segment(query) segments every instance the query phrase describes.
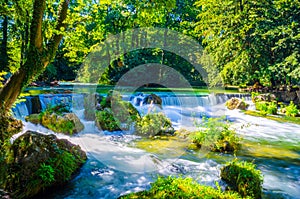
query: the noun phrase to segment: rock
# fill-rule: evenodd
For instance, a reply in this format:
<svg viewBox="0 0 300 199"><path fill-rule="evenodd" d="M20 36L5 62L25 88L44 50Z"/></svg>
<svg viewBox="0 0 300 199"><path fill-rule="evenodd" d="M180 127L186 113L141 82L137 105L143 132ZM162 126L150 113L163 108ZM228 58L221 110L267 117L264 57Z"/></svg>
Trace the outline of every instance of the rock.
<svg viewBox="0 0 300 199"><path fill-rule="evenodd" d="M53 113L49 112L46 111L39 114L32 114L28 116L25 117L25 120L32 123L36 124L40 124L49 129L55 132L60 133L68 134L72 135L73 134L78 133L84 129L84 126L78 117L73 113L65 113L62 115L52 112Z"/></svg>
<svg viewBox="0 0 300 199"><path fill-rule="evenodd" d="M228 109L231 110L238 109L242 110L246 110L248 108L249 104L248 104L241 99L233 97L234 98L229 99L225 104Z"/></svg>
<svg viewBox="0 0 300 199"><path fill-rule="evenodd" d="M140 120L137 122L135 126L136 130L136 134L148 137L152 137L160 135L173 135L174 133L175 132L170 119L166 117L163 113L159 112L161 113L150 113L146 115Z"/></svg>
<svg viewBox="0 0 300 199"><path fill-rule="evenodd" d="M75 113L68 113L63 116L69 121L72 121L75 126L73 130L73 133L77 133L83 130L84 129L84 125L82 124L80 120Z"/></svg>
<svg viewBox="0 0 300 199"><path fill-rule="evenodd" d="M270 93L265 93L267 94L261 94L259 95L254 97L253 100L254 102L263 101L269 102L274 101L276 101L276 97L275 95Z"/></svg>
<svg viewBox="0 0 300 199"><path fill-rule="evenodd" d="M23 126L23 125L22 121L18 120L17 120L14 118L5 114L4 112L3 114L1 109L0 111L0 148L1 150L1 145L3 141L7 138L9 138L13 135L20 132L22 130Z"/></svg>
<svg viewBox="0 0 300 199"><path fill-rule="evenodd" d="M143 104L154 104L158 105L162 110L162 99L158 96L154 94L151 94L147 96L144 98Z"/></svg>
<svg viewBox="0 0 300 199"><path fill-rule="evenodd" d="M30 98L31 104L31 114L38 113L40 113L42 109L41 103L39 98L38 96L34 96Z"/></svg>
<svg viewBox="0 0 300 199"><path fill-rule="evenodd" d="M102 110L98 111L97 109L96 114L96 118L95 122L98 129L103 130L113 131L122 130L128 130L133 123L134 123L141 118L140 117L139 113L133 105L129 102L128 102L121 100L117 100L113 102L111 109L107 107Z"/></svg>
<svg viewBox="0 0 300 199"><path fill-rule="evenodd" d="M227 164L227 165L221 168L221 179L225 181L229 184L230 189L236 191L244 198L248 196L252 197L250 198L260 199L262 194L262 187L263 179L261 172L257 170L254 164L249 162L240 162L236 160L233 161L228 163Z"/></svg>
<svg viewBox="0 0 300 199"><path fill-rule="evenodd" d="M40 114L33 114L26 116L25 119L26 122L30 122L34 124L40 124Z"/></svg>
<svg viewBox="0 0 300 199"><path fill-rule="evenodd" d="M10 193L13 198L29 198L54 186L60 186L70 180L72 176L81 166L87 158L85 152L77 145L75 145L64 139L59 139L54 135L46 135L37 133L37 132L28 131L16 139L11 146L6 160L7 167L6 180L4 184L4 190Z"/></svg>

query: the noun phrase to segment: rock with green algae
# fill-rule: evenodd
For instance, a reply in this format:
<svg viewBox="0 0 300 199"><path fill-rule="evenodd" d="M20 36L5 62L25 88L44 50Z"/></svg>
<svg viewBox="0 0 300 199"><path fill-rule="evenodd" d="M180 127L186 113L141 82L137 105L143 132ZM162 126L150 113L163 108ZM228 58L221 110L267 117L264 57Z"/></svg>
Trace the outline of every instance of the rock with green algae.
<svg viewBox="0 0 300 199"><path fill-rule="evenodd" d="M140 118L140 115L136 108L129 102L125 101L123 101L119 95L113 95L110 93L107 98L102 98L101 106L98 108L100 109L95 112L96 117L95 122L98 129L103 130L113 131L122 130L128 130L132 124L136 123Z"/></svg>
<svg viewBox="0 0 300 199"><path fill-rule="evenodd" d="M77 145L71 143L65 139L59 139L54 135L46 135L31 131L27 131L26 133L17 138L9 148L7 152L5 161L7 170L4 175L6 180L2 183L0 188L2 188L12 196L12 198L28 198L45 191L50 188L63 185L72 178L72 177L87 159L85 152Z"/></svg>
<svg viewBox="0 0 300 199"><path fill-rule="evenodd" d="M71 134L71 135L79 132L83 130L84 126L81 122L79 118L74 113L70 113L58 114L54 112L48 112L46 111L39 114L32 114L26 117L25 118L26 121L36 124L40 124L49 129L53 131L58 133Z"/></svg>
<svg viewBox="0 0 300 199"><path fill-rule="evenodd" d="M242 197L249 197L259 199L261 198L262 190L262 186L263 178L260 170L257 170L255 165L254 164L250 162L240 161L235 160L233 161L228 163L223 167L221 169L221 178L227 182L228 182L229 186L229 188L233 190L238 192Z"/></svg>
<svg viewBox="0 0 300 199"><path fill-rule="evenodd" d="M160 135L167 135L174 134L174 129L172 126L171 120L168 118L162 113L150 113L146 115L136 123L135 127L136 129L136 134L149 137L152 137Z"/></svg>
<svg viewBox="0 0 300 199"><path fill-rule="evenodd" d="M242 110L246 110L249 106L249 104L248 104L244 101L242 99L236 98L232 98L230 99L225 103L226 107L230 110L238 109Z"/></svg>

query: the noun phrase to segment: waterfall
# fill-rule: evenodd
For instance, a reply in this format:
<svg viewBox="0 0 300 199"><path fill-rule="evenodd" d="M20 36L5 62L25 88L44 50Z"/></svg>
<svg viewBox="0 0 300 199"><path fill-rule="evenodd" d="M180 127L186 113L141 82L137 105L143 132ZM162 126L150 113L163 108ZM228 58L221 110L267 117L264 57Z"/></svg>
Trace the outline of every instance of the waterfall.
<svg viewBox="0 0 300 199"><path fill-rule="evenodd" d="M78 110L84 109L84 94L42 94L38 96L29 96L25 97L25 101L18 103L12 110L15 117L19 119L24 119L24 117L30 114L34 113L38 113L43 110L44 110L49 106L51 106L59 104L63 104L71 108ZM224 103L229 99L233 97L244 98L246 101L251 100L250 94L219 94L199 95L185 94L157 93L157 94L162 100L162 106L165 107L169 106L176 107L208 107ZM148 96L148 94L138 93L138 94L123 96L123 100L130 101L134 106L139 107L145 105L144 99Z"/></svg>
<svg viewBox="0 0 300 199"><path fill-rule="evenodd" d="M12 109L13 114L15 117L16 118L22 120L24 120L25 116L29 115L29 111L27 107L27 104L25 102L21 102L19 103L14 107Z"/></svg>

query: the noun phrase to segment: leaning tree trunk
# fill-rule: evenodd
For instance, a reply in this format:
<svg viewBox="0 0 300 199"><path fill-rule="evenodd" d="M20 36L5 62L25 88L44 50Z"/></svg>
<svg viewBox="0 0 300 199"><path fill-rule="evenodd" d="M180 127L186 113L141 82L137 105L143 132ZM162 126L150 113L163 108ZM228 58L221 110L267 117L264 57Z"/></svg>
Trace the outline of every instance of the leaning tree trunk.
<svg viewBox="0 0 300 199"><path fill-rule="evenodd" d="M10 109L24 88L35 78L43 71L55 55L57 49L62 38L62 33L54 34L46 46L43 45L42 32L42 27L44 12L46 5L46 0L35 0L33 6L33 17L31 22L30 33L30 37L29 46L26 53L26 62L20 66L19 70L11 76L11 77L0 91L0 102L3 108L7 111ZM66 24L64 22L67 16L67 12L69 3L69 0L62 0L58 11L58 15L57 24L55 29L59 31L66 28Z"/></svg>

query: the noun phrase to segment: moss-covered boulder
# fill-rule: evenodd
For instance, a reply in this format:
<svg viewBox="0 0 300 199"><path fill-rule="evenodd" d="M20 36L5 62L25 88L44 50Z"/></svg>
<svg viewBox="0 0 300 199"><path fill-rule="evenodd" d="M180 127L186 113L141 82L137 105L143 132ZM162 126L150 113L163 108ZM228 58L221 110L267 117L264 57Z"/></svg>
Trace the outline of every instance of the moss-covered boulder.
<svg viewBox="0 0 300 199"><path fill-rule="evenodd" d="M140 119L140 115L139 113L133 105L129 102L128 102L120 100L116 101L112 101L111 107L107 107L102 110L97 110L96 113L96 126L101 130L115 131L118 130L126 130L130 128L134 123Z"/></svg>
<svg viewBox="0 0 300 199"><path fill-rule="evenodd" d="M17 120L11 116L10 116L4 112L0 109L0 146L1 148L1 144L5 141L4 140L8 139L13 135L21 131L23 127L22 121L18 120Z"/></svg>
<svg viewBox="0 0 300 199"><path fill-rule="evenodd" d="M260 170L257 170L255 165L254 164L249 162L241 161L233 160L235 161L230 162L225 166L221 169L221 178L229 184L229 188L236 191L242 196L244 197L249 196L257 199L261 198L262 190L262 186L263 178L261 173Z"/></svg>
<svg viewBox="0 0 300 199"><path fill-rule="evenodd" d="M210 199L214 198L225 199L238 199L243 198L239 194L229 191L221 191L221 189L215 189L212 187L198 184L197 182L190 178L177 178L171 176L167 177L159 177L155 182L151 184L150 190L141 192L135 193L120 197L120 198L125 199L130 199L153 198L164 198L169 199L178 198L176 199L183 198L181 199L189 198Z"/></svg>
<svg viewBox="0 0 300 199"><path fill-rule="evenodd" d="M143 117L137 122L135 126L136 134L144 136L151 137L159 135L169 135L174 133L174 129L172 126L171 120L168 118L162 113L149 113Z"/></svg>
<svg viewBox="0 0 300 199"><path fill-rule="evenodd" d="M70 113L61 111L61 109L57 110L54 106L54 108L50 108L39 114L32 114L28 116L25 117L25 120L32 123L36 124L40 124L49 129L55 132L60 133L69 134L71 135L79 132L83 130L84 126L81 122L79 118L74 113Z"/></svg>
<svg viewBox="0 0 300 199"><path fill-rule="evenodd" d="M96 118L95 121L97 127L101 130L115 131L120 130L128 130L134 123L140 119L140 115L136 108L129 102L122 100L121 96L118 92L114 92L110 91L107 96L108 97L102 97L101 104L100 102L100 107L98 107L95 113Z"/></svg>
<svg viewBox="0 0 300 199"><path fill-rule="evenodd" d="M27 131L27 132L15 140L7 152L5 161L7 166L6 177L5 182L1 184L2 188L11 194L13 198L28 198L46 190L51 187L64 185L81 166L87 158L85 152L83 152L79 146L75 145L64 139L59 139L54 135L48 135L40 134L35 132Z"/></svg>
<svg viewBox="0 0 300 199"><path fill-rule="evenodd" d="M247 104L244 100L237 98L234 97L234 98L229 99L225 104L228 109L231 110L238 109L242 110L246 110L249 106L249 104Z"/></svg>

